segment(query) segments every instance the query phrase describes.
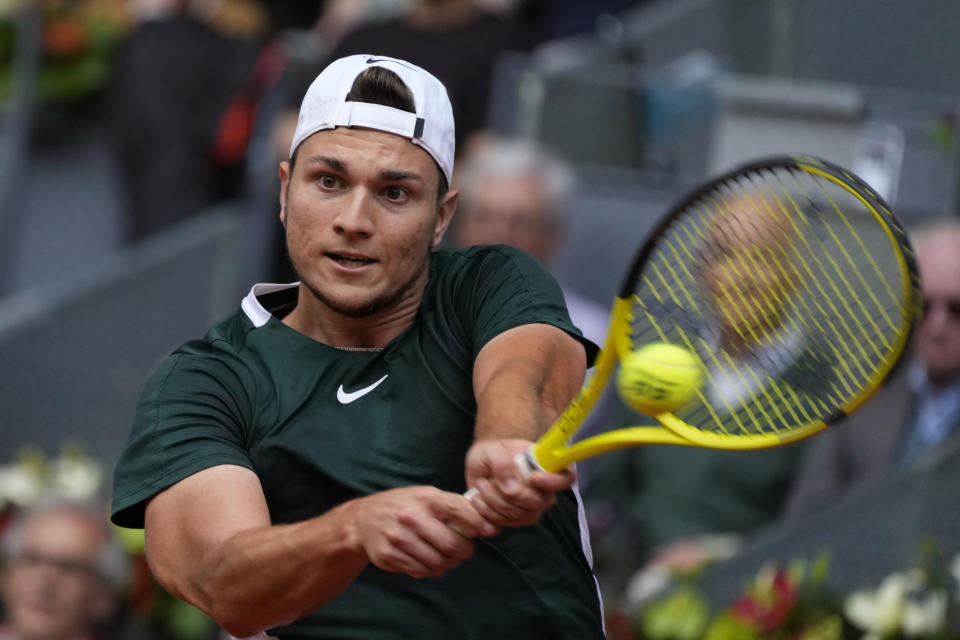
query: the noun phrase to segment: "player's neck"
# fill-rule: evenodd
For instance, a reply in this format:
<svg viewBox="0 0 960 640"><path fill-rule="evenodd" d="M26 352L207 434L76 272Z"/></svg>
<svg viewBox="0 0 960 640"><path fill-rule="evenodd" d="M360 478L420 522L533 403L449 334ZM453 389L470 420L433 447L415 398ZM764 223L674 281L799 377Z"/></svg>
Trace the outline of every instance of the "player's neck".
<svg viewBox="0 0 960 640"><path fill-rule="evenodd" d="M360 317L343 314L331 308L301 285L297 305L283 320L284 324L317 341L333 347L349 350L364 350L384 347L411 326L416 318L423 295L423 286L415 287L399 301L380 311Z"/></svg>

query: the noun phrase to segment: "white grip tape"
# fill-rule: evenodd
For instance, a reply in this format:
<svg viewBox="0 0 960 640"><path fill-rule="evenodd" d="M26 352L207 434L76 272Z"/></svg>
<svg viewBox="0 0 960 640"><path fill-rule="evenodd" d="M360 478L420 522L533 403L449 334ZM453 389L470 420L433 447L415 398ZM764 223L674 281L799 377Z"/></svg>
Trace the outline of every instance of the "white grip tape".
<svg viewBox="0 0 960 640"><path fill-rule="evenodd" d="M533 471L545 471L535 458L532 446L521 454L515 456L514 460L521 472L524 482L528 482L530 473Z"/></svg>

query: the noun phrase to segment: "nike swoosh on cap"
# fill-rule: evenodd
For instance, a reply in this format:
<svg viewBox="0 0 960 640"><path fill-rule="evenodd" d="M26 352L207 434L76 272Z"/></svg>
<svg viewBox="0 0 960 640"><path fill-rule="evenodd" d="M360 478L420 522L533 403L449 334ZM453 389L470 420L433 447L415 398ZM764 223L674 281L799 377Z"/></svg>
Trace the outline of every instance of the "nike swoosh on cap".
<svg viewBox="0 0 960 640"><path fill-rule="evenodd" d="M337 399L342 404L348 404L360 398L374 390L378 386L385 381L389 374L386 374L381 378L368 386L351 392L346 392L342 384L339 387L337 391Z"/></svg>

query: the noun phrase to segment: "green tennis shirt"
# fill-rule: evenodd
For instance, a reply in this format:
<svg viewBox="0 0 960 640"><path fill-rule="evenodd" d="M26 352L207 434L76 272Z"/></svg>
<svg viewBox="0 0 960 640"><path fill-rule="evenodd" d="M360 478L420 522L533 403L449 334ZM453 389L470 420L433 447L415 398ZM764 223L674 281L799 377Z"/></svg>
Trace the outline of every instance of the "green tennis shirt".
<svg viewBox="0 0 960 640"><path fill-rule="evenodd" d="M583 340L570 321L557 283L533 258L507 246L435 251L421 307L413 325L380 352L347 352L316 342L279 321L296 303L296 285L256 285L233 316L213 327L202 340L188 342L171 355L149 379L137 408L131 436L114 472L113 522L123 526L142 527L147 499L197 471L219 464L237 464L258 474L274 524L297 522L319 515L348 500L397 487L426 484L455 492L465 491L464 457L472 441L476 410L471 373L476 355L490 339L511 328L530 323L552 324ZM475 556L439 578L417 579L368 567L341 597L294 623L268 632L278 638L383 639L602 639L600 603L590 564L589 545L578 494L572 491L559 496L558 503L538 525L508 530L493 538L478 540Z"/></svg>

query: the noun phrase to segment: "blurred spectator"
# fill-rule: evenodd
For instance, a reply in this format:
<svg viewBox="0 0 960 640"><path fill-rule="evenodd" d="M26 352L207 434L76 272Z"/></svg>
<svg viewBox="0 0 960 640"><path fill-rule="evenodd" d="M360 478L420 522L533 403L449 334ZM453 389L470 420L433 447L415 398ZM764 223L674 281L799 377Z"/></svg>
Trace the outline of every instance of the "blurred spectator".
<svg viewBox="0 0 960 640"><path fill-rule="evenodd" d="M265 15L255 2L215 3L217 12L200 12L189 7L206 4L183 0L140 1L135 7L141 20L128 37L118 57L114 79L108 95L112 143L130 214L129 237L133 242L191 216L212 205L242 195L244 149L231 155L217 154L221 134L220 124L237 94L251 82L262 34L266 31Z"/></svg>
<svg viewBox="0 0 960 640"><path fill-rule="evenodd" d="M320 17L326 6L333 3L333 0L260 0L269 13L271 26L275 33L290 30L306 30L312 27Z"/></svg>
<svg viewBox="0 0 960 640"><path fill-rule="evenodd" d="M604 16L616 16L646 0L595 0L591 2L583 2L579 0L514 0L516 10L522 19L534 28L540 40L548 40L567 37L596 30Z"/></svg>
<svg viewBox="0 0 960 640"><path fill-rule="evenodd" d="M34 446L24 446L15 460L0 466L0 567L6 570L0 581L0 640L43 640L47 638L80 640L217 640L221 631L214 621L195 608L172 596L156 583L147 566L143 531L112 527L108 522L106 505L102 498L103 467L99 461L86 455L75 442L64 442L59 455L50 457ZM38 619L46 627L64 627L72 605L64 602L70 592L69 570L60 582L38 579L65 574L39 570L44 563L35 562L39 571L22 571L25 576L12 591L7 583L17 575L18 559L25 552L48 556L78 558L81 548L96 570L87 577L98 579L87 595L95 603L109 600L109 617L97 621L95 632L87 635L47 635L40 632ZM11 632L14 617L27 619L28 626L39 629L33 636L19 623L20 635ZM38 610L36 592L41 593L57 611Z"/></svg>
<svg viewBox="0 0 960 640"><path fill-rule="evenodd" d="M186 14L193 16L221 34L241 39L256 39L263 36L272 26L270 22L273 15L266 0L220 0L213 2L198 0L131 0L130 9L134 19L140 22L160 21Z"/></svg>
<svg viewBox="0 0 960 640"><path fill-rule="evenodd" d="M319 38L324 52L306 66L312 71L317 59L329 59L331 51L338 46L344 37L362 25L390 19L402 14L413 0L326 0L322 14L312 27L313 34ZM311 78L305 78L306 82L310 82Z"/></svg>
<svg viewBox="0 0 960 640"><path fill-rule="evenodd" d="M786 517L797 518L830 505L859 483L922 459L926 452L958 437L960 421L960 220L954 218L929 222L912 234L924 296L924 314L914 332L911 364L904 366L876 398L846 421L816 436L800 470L786 506Z"/></svg>
<svg viewBox="0 0 960 640"><path fill-rule="evenodd" d="M11 524L4 538L5 561L2 582L5 616L0 635L3 640L91 640L110 637L103 632L120 608L122 590L127 580L127 560L124 552L114 539L104 513L94 506L84 503L60 501L24 510Z"/></svg>
<svg viewBox="0 0 960 640"><path fill-rule="evenodd" d="M566 163L533 141L517 140L492 140L478 147L466 157L454 178L454 185L460 192L457 212L452 223L451 235L455 245L461 247L486 244L507 244L528 252L549 268L564 247L567 215L575 188L575 175ZM607 313L606 308L564 286L564 294L572 320L590 340L602 345L607 329Z"/></svg>

